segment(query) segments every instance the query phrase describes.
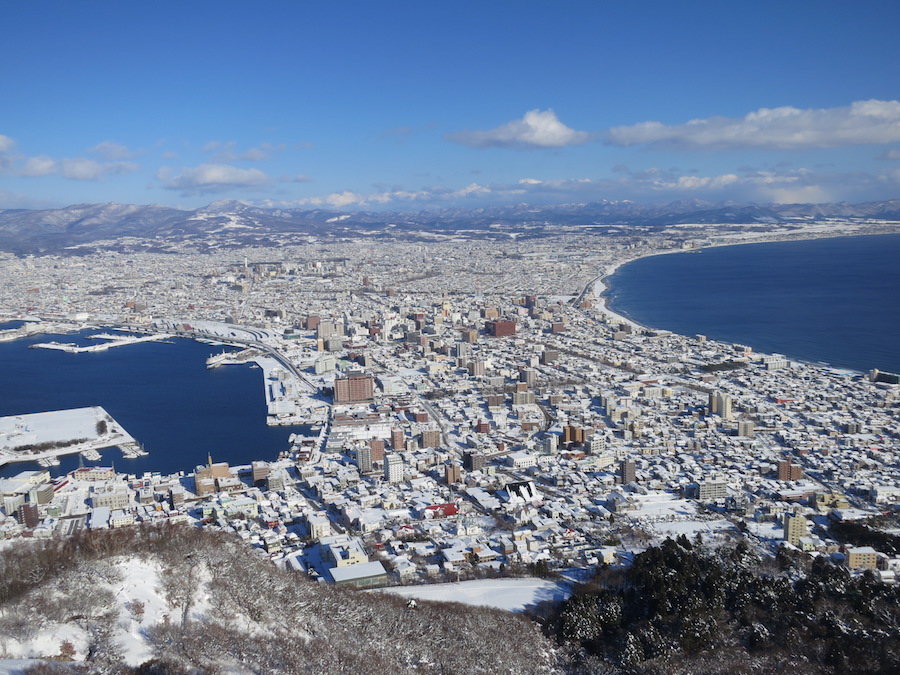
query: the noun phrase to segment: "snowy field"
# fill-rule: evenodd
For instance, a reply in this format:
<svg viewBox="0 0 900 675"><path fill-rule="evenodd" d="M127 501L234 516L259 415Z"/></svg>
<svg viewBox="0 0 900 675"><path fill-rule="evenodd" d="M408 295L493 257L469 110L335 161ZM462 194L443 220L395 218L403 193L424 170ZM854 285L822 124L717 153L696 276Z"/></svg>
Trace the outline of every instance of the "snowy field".
<svg viewBox="0 0 900 675"><path fill-rule="evenodd" d="M458 602L470 605L491 607L514 612L520 612L545 600L561 601L567 599L572 593L572 583L530 578L511 578L509 579L488 579L451 583L388 588L378 592L388 592L405 597L431 601Z"/></svg>
<svg viewBox="0 0 900 675"><path fill-rule="evenodd" d="M102 407L81 408L19 415L0 418L0 451L9 450L26 445L36 445L47 443L67 442L78 439L97 440L102 436L113 435L112 443L133 442L133 438L124 431ZM107 424L107 434L98 433L98 424L102 419Z"/></svg>

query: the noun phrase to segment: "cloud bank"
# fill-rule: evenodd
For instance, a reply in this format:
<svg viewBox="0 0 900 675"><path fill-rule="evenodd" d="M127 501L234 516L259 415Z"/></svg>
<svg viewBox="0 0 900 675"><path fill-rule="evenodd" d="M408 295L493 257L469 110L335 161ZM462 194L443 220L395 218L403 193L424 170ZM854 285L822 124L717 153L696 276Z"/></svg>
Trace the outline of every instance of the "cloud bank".
<svg viewBox="0 0 900 675"><path fill-rule="evenodd" d="M693 120L677 125L667 125L653 121L611 128L606 135L606 142L611 145L628 146L643 144L675 147L796 149L829 148L858 145L881 144L900 141L900 101L873 100L855 102L849 106L826 109L802 109L791 107L761 108L740 118L714 117Z"/></svg>
<svg viewBox="0 0 900 675"><path fill-rule="evenodd" d="M746 168L738 172L705 175L674 169L653 168L635 171L620 167L615 178L571 178L542 180L526 176L513 183L471 183L463 187L429 186L414 190L395 188L369 193L346 190L329 194L282 202L265 201L263 205L283 207L318 207L338 209L395 209L456 207L521 204L561 204L608 200L615 201L628 200L647 203L660 203L693 198L714 202L733 201L749 203L821 203L845 201L858 202L883 198L883 191L900 192L900 168L876 174L863 173L820 173L805 169L760 169Z"/></svg>
<svg viewBox="0 0 900 675"><path fill-rule="evenodd" d="M551 108L545 111L536 109L527 112L522 119L514 120L493 129L485 131L464 131L447 134L443 137L450 141L476 148L488 148L492 147L532 149L541 148L558 148L585 144L594 138L594 134L574 130L562 123Z"/></svg>
<svg viewBox="0 0 900 675"><path fill-rule="evenodd" d="M125 161L99 161L82 157L57 159L42 155L28 157L16 151L14 139L0 134L0 174L25 177L37 177L58 175L71 180L86 181L98 181L109 175L120 175L135 172L140 168L136 163ZM110 143L102 143L89 151L106 157L121 156L128 149L123 146Z"/></svg>
<svg viewBox="0 0 900 675"><path fill-rule="evenodd" d="M203 164L196 167L183 169L180 173L174 173L170 167L162 167L157 173L157 178L163 182L163 188L180 191L185 195L225 192L235 189L251 189L263 187L271 183L271 178L259 169L241 169L225 164Z"/></svg>

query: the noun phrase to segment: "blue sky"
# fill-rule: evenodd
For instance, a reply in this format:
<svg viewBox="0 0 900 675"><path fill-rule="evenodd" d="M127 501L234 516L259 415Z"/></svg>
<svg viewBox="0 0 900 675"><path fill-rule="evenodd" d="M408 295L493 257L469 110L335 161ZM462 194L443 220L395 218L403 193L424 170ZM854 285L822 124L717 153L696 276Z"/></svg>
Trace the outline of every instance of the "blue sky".
<svg viewBox="0 0 900 675"><path fill-rule="evenodd" d="M900 4L880 1L643 2L575 1L340 2L204 0L139 2L7 1L0 8L0 208L40 208L92 202L154 203L193 208L224 198L282 207L410 210L502 204L629 200L654 203L688 199L782 202L868 201L900 197L900 39Z"/></svg>

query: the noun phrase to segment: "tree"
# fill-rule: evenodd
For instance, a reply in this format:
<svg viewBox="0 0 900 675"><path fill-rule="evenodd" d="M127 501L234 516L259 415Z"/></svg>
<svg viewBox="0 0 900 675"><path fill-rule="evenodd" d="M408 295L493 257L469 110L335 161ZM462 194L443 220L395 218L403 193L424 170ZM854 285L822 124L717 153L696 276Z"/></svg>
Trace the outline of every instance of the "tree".
<svg viewBox="0 0 900 675"><path fill-rule="evenodd" d="M125 604L125 608L131 613L133 619L139 623L143 621L145 610L145 606L142 601L135 599Z"/></svg>
<svg viewBox="0 0 900 675"><path fill-rule="evenodd" d="M59 654L60 658L67 660L73 660L76 654L76 650L73 644L68 640L64 640L60 645L60 652Z"/></svg>

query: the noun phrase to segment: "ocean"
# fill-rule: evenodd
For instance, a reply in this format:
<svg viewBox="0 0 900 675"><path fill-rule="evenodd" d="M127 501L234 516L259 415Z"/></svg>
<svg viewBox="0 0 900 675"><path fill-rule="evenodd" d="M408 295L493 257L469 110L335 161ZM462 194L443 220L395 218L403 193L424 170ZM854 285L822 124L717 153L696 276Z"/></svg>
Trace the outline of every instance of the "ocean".
<svg viewBox="0 0 900 675"><path fill-rule="evenodd" d="M900 234L890 234L716 247L691 252L653 256L624 265L607 280L609 308L643 325L689 335L702 334L719 341L748 345L758 352L783 354L791 358L861 371L873 369L900 373Z"/></svg>
<svg viewBox="0 0 900 675"><path fill-rule="evenodd" d="M205 359L223 348L175 337L167 343L149 342L113 348L103 352L73 354L56 350L28 348L33 343L53 341L86 345L97 342L85 337L104 331L92 330L69 335L42 335L0 344L0 416L6 416L99 405L106 409L150 454L134 459L124 459L117 448L101 450L102 460L84 464L109 466L112 461L118 471L130 473L192 471L211 455L214 461L226 461L233 465L246 464L254 460L274 460L280 452L289 449L288 437L299 428L267 426L263 370L246 365L229 365L207 370ZM63 456L59 466L49 468L54 477L78 467L78 455ZM0 468L0 476L11 476L22 470L40 468L34 463L15 463Z"/></svg>

